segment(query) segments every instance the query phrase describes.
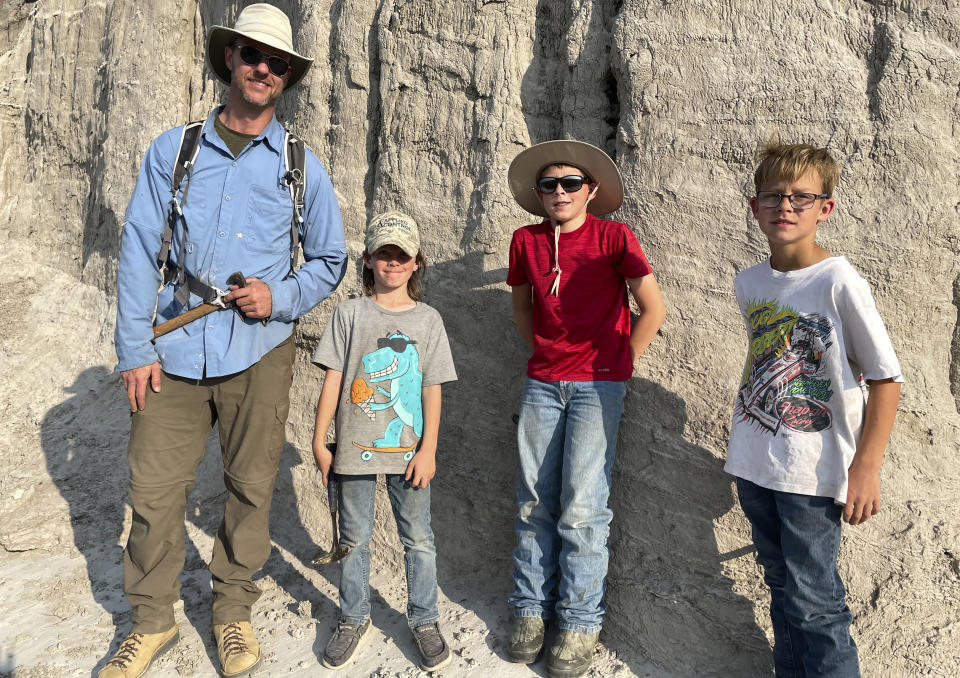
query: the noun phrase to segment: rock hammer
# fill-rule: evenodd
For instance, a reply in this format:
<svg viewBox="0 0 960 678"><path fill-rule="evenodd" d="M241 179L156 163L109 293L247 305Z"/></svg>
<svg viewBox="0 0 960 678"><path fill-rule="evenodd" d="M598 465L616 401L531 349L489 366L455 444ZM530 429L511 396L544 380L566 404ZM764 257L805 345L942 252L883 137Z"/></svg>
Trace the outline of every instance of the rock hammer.
<svg viewBox="0 0 960 678"><path fill-rule="evenodd" d="M178 316L153 327L153 335L154 339L164 335L213 312L229 306L223 302L223 297L229 293L213 287L217 294L213 301L203 303ZM241 288L246 286L245 277L240 271L231 274L226 281L230 284L234 284Z"/></svg>
<svg viewBox="0 0 960 678"><path fill-rule="evenodd" d="M332 467L328 475L327 492L332 528L332 548L328 551L321 550L312 560L313 565L323 565L339 561L351 551L350 546L341 546L339 542L338 519L337 520L340 486L339 475L333 472ZM328 450L334 455L336 454L336 443L327 443Z"/></svg>

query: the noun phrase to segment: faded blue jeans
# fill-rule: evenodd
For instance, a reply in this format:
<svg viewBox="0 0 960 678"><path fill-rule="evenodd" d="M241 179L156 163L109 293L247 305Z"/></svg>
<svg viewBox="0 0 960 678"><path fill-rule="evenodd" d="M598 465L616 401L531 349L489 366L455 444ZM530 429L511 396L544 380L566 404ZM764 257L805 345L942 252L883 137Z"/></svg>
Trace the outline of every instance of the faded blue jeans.
<svg viewBox="0 0 960 678"><path fill-rule="evenodd" d="M410 629L438 621L436 557L430 510L430 488L413 488L401 474L385 474L386 486L403 547L408 597L407 616ZM373 531L376 475L340 475L339 527L342 545L351 547L350 553L341 560L341 577L339 591L341 621L362 625L370 616L369 586L370 558L369 546Z"/></svg>
<svg viewBox="0 0 960 678"><path fill-rule="evenodd" d="M599 632L605 610L603 598L608 564L607 540L612 513L607 504L625 388L624 381L574 381L544 382L527 377L522 398L518 431L519 465L518 513L514 523L518 542L514 554L514 590L508 601L517 617L558 618L560 628L587 633Z"/></svg>
<svg viewBox="0 0 960 678"><path fill-rule="evenodd" d="M845 590L837 569L837 559L840 545L842 507L835 504L833 498L802 495L766 489L744 479L736 478L739 501L752 527L752 534L771 594L771 621L774 633L774 664L777 678L860 678L857 648L849 632L852 616L845 601Z"/></svg>

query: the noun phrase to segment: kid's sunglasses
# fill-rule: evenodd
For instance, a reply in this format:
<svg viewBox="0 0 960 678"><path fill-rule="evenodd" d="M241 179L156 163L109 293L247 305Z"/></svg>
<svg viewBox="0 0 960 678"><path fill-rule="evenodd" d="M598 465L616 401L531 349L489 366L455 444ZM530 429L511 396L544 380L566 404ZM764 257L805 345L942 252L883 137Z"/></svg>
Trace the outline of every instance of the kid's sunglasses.
<svg viewBox="0 0 960 678"><path fill-rule="evenodd" d="M272 74L278 77L282 77L289 71L290 65L286 60L278 56L266 55L258 48L248 45L241 45L239 51L241 60L246 64L251 66L255 66L265 60L269 70Z"/></svg>
<svg viewBox="0 0 960 678"><path fill-rule="evenodd" d="M377 343L377 348L380 349L387 347L391 348L394 352L399 353L404 352L407 346L418 343L414 340L411 340L400 337L390 337L388 338L378 338Z"/></svg>
<svg viewBox="0 0 960 678"><path fill-rule="evenodd" d="M566 193L574 193L580 190L585 183L589 183L589 178L581 175L568 175L560 178L554 177L546 177L540 178L537 182L537 189L544 194L551 194L555 192L559 184Z"/></svg>

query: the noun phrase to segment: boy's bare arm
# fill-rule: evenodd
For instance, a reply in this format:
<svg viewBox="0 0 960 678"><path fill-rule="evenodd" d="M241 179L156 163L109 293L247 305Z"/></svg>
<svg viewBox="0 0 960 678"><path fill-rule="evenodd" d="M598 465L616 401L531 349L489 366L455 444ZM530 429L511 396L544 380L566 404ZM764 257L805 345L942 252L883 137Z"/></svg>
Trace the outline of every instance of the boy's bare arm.
<svg viewBox="0 0 960 678"><path fill-rule="evenodd" d="M851 525L861 524L880 511L880 470L885 449L888 443L895 419L901 385L891 379L878 380L868 380L869 392L862 431L855 455L848 472L848 490L842 518Z"/></svg>
<svg viewBox="0 0 960 678"><path fill-rule="evenodd" d="M653 274L649 274L643 277L627 279L627 283L632 295L638 306L640 314L632 325L630 339L632 360L636 361L645 351L661 326L665 317L665 307L658 284Z"/></svg>
<svg viewBox="0 0 960 678"><path fill-rule="evenodd" d="M312 445L315 461L321 473L323 485L327 485L329 472L334 458L326 446L326 439L330 424L336 412L342 380L342 372L335 370L327 369L318 404Z"/></svg>
<svg viewBox="0 0 960 678"><path fill-rule="evenodd" d="M406 469L405 478L414 487L426 488L436 473L436 462L435 455L437 445L441 406L441 385L437 384L422 388L423 432L420 442L420 448L410 461Z"/></svg>
<svg viewBox="0 0 960 678"><path fill-rule="evenodd" d="M530 283L512 286L512 293L513 311L515 323L523 339L532 352L534 346L532 324L532 289Z"/></svg>

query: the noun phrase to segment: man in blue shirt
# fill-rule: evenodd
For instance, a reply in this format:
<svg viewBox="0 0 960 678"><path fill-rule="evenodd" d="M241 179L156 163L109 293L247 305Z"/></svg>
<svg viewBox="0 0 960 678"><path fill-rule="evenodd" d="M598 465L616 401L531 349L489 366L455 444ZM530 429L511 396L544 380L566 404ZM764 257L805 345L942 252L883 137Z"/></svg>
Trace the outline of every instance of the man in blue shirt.
<svg viewBox="0 0 960 678"><path fill-rule="evenodd" d="M216 25L208 35L207 57L214 73L229 85L225 104L211 113L202 127L196 159L177 195L183 214L175 222L169 264L185 273L190 283L162 285L158 259L170 202L170 188L183 128L163 132L148 148L125 218L118 274L118 310L115 340L121 374L133 414L129 450L132 527L124 555L124 589L132 607L132 631L100 673L100 678L129 678L142 675L159 653L175 644L179 635L173 612L185 555L183 523L186 503L212 424L218 423L228 498L210 562L213 586L212 622L223 676L247 675L260 662L260 649L250 624L251 607L261 593L251 579L270 554L269 508L285 434L294 352L293 321L331 294L345 274L346 250L338 204L327 173L312 151L306 150L304 210L298 227L305 263L291 272L293 200L285 183L284 130L273 115L278 97L302 78L312 61L293 51L290 22L281 10L266 4L253 4L242 10L233 29ZM229 292L223 299L235 308L213 313L154 340L152 327L202 303L198 294L185 295L194 283ZM226 278L242 270L245 286L229 285Z"/></svg>

